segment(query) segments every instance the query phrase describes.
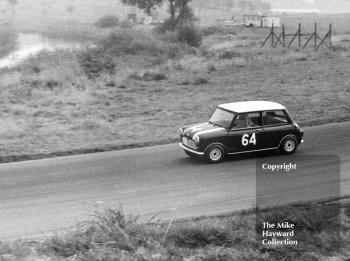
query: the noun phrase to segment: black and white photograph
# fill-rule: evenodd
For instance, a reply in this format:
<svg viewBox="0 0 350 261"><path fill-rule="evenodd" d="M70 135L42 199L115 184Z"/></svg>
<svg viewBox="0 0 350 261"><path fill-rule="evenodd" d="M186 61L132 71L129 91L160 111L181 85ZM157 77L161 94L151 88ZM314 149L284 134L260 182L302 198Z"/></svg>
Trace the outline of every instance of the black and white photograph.
<svg viewBox="0 0 350 261"><path fill-rule="evenodd" d="M0 261L350 261L350 0L33 0L0 0Z"/></svg>

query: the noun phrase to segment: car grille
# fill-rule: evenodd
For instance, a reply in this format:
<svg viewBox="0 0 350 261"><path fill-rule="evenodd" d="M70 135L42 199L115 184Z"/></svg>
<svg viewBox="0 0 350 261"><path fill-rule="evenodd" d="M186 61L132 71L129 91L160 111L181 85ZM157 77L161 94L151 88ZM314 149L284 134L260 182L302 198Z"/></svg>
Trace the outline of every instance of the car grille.
<svg viewBox="0 0 350 261"><path fill-rule="evenodd" d="M183 137L182 140L183 145L192 149L197 150L197 147L194 141L185 137Z"/></svg>

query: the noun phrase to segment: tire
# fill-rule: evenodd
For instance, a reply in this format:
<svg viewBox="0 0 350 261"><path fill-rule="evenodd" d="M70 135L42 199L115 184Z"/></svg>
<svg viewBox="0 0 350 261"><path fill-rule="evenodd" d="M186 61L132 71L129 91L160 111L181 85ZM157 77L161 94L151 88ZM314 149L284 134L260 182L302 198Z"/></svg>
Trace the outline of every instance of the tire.
<svg viewBox="0 0 350 261"><path fill-rule="evenodd" d="M209 163L217 163L221 162L224 158L225 156L225 152L222 146L218 145L210 145L205 152L204 156L206 161Z"/></svg>
<svg viewBox="0 0 350 261"><path fill-rule="evenodd" d="M297 139L295 137L291 136L292 137L286 137L281 143L280 147L280 151L284 154L293 154L296 150L298 146Z"/></svg>

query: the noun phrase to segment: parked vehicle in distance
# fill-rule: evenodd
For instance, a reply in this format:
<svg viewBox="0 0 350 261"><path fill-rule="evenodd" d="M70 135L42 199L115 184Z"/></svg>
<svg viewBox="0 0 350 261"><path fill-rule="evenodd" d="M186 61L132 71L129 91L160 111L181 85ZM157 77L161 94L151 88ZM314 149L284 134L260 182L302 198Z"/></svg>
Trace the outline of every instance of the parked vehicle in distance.
<svg viewBox="0 0 350 261"><path fill-rule="evenodd" d="M144 18L143 23L143 24L147 25L151 25L153 23L153 19L152 16L148 16Z"/></svg>
<svg viewBox="0 0 350 261"><path fill-rule="evenodd" d="M229 155L261 151L280 149L283 154L292 154L303 141L303 132L297 123L291 117L286 108L282 105L274 102L266 101L246 101L223 104L219 105L213 113L208 122L186 126L180 128L180 145L188 156L201 156L211 163L217 163L223 160L225 155Z"/></svg>

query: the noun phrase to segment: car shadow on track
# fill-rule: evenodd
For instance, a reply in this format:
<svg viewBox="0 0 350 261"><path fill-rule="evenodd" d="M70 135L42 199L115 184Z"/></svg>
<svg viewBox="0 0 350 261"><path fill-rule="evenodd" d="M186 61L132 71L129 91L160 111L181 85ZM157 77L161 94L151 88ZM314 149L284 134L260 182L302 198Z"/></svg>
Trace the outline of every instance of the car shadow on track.
<svg viewBox="0 0 350 261"><path fill-rule="evenodd" d="M261 158L280 157L289 157L292 155L286 155L282 154L279 150L272 150L270 151L266 151L247 153L232 155L227 155L221 164L223 163L236 162ZM177 159L179 160L179 164L200 165L214 165L205 161L203 158L199 157L191 157L184 155L181 159Z"/></svg>
<svg viewBox="0 0 350 261"><path fill-rule="evenodd" d="M248 159L253 159L271 157L277 157L286 156L277 150L272 150L270 151L265 151L257 152L247 153L232 155L227 155L225 159L226 163L228 161L238 161Z"/></svg>

